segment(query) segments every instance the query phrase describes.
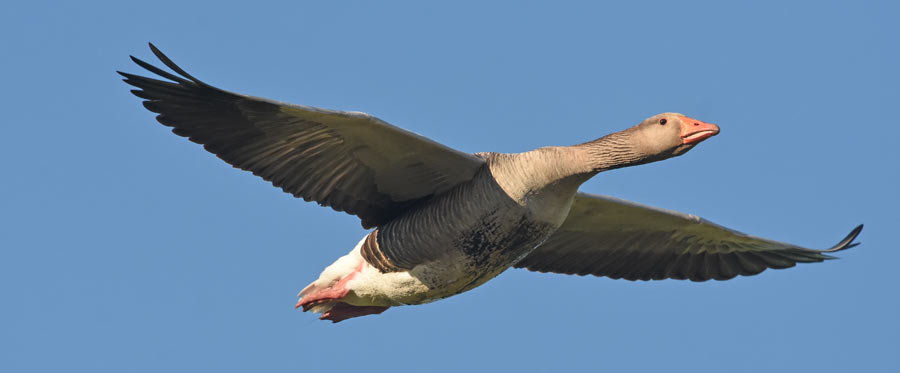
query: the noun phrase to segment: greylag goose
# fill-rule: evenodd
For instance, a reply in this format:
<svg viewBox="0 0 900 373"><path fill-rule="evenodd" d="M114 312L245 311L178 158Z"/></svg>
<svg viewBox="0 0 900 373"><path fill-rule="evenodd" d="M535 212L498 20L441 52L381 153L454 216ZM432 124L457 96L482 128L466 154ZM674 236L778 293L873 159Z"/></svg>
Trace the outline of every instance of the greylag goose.
<svg viewBox="0 0 900 373"><path fill-rule="evenodd" d="M602 276L632 280L689 279L693 281L726 280L741 275L755 275L769 268L782 268L834 258L827 254L853 247L862 224L831 249L816 250L743 234L692 215L637 204L614 198L577 192L581 184L602 171L657 161L683 154L719 132L718 126L675 113L656 114L633 127L578 145L545 147L519 154L463 153L394 126L365 113L337 111L280 102L225 91L206 84L185 72L151 44L152 53L175 74L131 56L134 63L168 81L120 72L147 109L158 114L157 120L235 167L252 172L294 196L358 216L364 228L371 229L347 255L340 257L299 293L298 308L322 314L320 318L336 322L359 316L381 313L392 306L428 303L473 289L511 267L543 272Z"/></svg>

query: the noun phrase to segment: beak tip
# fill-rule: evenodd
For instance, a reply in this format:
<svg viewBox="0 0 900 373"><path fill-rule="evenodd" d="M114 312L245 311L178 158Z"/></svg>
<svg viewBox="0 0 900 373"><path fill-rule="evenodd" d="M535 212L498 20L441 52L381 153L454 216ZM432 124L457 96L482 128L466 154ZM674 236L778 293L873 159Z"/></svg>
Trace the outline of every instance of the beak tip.
<svg viewBox="0 0 900 373"><path fill-rule="evenodd" d="M710 137L718 135L720 132L720 127L714 124L701 121L688 117L684 117L682 120L682 131L681 136L683 140L683 144L693 144L698 143Z"/></svg>

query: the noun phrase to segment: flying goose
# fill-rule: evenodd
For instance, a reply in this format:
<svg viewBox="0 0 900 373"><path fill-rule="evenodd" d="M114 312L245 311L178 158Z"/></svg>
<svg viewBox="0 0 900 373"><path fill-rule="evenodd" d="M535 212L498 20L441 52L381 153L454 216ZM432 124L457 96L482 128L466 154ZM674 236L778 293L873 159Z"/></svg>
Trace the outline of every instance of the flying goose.
<svg viewBox="0 0 900 373"><path fill-rule="evenodd" d="M150 43L152 52L173 74L132 56L134 63L168 81L120 72L147 109L158 114L157 120L237 168L249 171L296 197L360 217L363 228L371 229L348 254L338 259L300 293L296 307L322 314L320 318L337 322L353 317L380 313L392 306L428 303L473 289L511 267L543 272L602 276L632 280L688 279L694 281L723 280L760 273L768 268L789 268L800 262L820 262L833 257L826 254L853 247L862 224L831 249L816 250L743 234L692 215L646 206L615 198L578 192L579 185L602 171L662 160L683 154L720 131L717 126L676 113L663 113L650 117L634 127L574 146L549 146L518 154L460 152L361 112L345 112L291 104L224 91L192 77Z"/></svg>

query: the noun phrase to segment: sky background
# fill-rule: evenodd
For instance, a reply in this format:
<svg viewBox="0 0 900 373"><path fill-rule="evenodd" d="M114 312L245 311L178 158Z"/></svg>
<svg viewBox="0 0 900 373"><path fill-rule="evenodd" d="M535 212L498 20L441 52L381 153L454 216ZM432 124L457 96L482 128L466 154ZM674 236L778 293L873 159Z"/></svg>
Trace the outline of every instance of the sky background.
<svg viewBox="0 0 900 373"><path fill-rule="evenodd" d="M0 90L2 179L0 193L0 370L8 372L319 371L625 371L762 372L900 372L900 300L896 270L900 257L897 241L900 180L900 52L897 2L719 2L467 2L428 6L417 2L141 2L30 2L9 3L0 14ZM363 111L463 151L520 152L547 145L570 145L626 128L654 114L674 110L721 126L722 132L680 158L602 174L583 185L582 190L695 214L747 233L816 248L829 248L859 223L865 223L860 246L840 254L842 259L721 282L635 282L510 270L473 291L425 306L398 307L381 314L332 324L293 309L296 293L365 235L356 218L293 198L250 174L233 168L157 123L114 71L144 72L127 58L129 54L156 63L146 44L150 40L195 77L228 90L324 108Z"/></svg>

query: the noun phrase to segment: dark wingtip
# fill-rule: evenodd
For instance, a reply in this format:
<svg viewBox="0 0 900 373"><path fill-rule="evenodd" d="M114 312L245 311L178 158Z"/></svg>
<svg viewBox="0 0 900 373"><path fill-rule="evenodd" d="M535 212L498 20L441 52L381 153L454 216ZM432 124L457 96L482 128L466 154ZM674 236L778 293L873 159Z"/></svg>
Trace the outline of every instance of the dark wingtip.
<svg viewBox="0 0 900 373"><path fill-rule="evenodd" d="M136 80L140 78L139 76L132 74L120 71L117 70L116 73L123 77L124 77L123 81L130 85L135 86L137 86Z"/></svg>
<svg viewBox="0 0 900 373"><path fill-rule="evenodd" d="M138 65L146 70L165 78L178 83L183 84L190 84L191 82L185 79L172 74L154 66L144 61L133 56L130 56L132 61Z"/></svg>
<svg viewBox="0 0 900 373"><path fill-rule="evenodd" d="M162 53L152 42L148 42L148 45L151 50L154 54L158 56L162 54Z"/></svg>
<svg viewBox="0 0 900 373"><path fill-rule="evenodd" d="M861 224L855 228L842 240L837 244L831 248L821 252L835 252L848 249L859 245L859 243L853 243L853 242L862 230L864 225Z"/></svg>
<svg viewBox="0 0 900 373"><path fill-rule="evenodd" d="M153 54L165 65L178 74L184 77L189 79L195 83L204 86L209 86L204 83L198 79L189 74L177 65L169 58L164 54L156 47L152 43L148 43L149 46Z"/></svg>

